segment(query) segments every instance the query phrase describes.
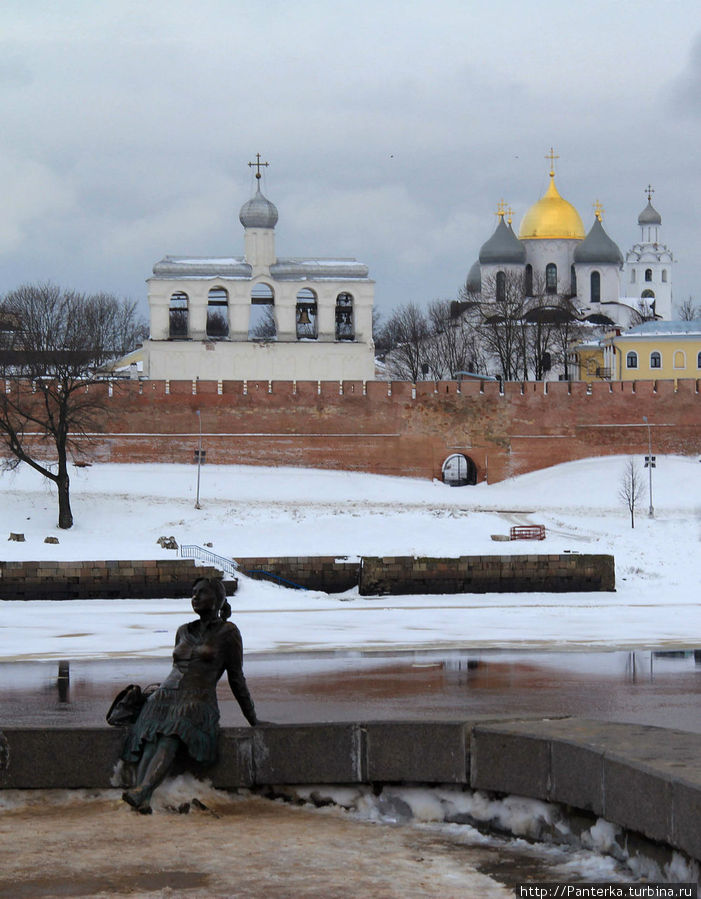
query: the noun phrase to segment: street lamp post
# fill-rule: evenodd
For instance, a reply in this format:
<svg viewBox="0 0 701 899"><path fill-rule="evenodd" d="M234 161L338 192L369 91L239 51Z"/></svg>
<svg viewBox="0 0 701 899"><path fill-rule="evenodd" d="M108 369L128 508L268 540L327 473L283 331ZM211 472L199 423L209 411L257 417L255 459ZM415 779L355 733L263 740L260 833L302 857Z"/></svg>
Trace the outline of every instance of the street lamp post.
<svg viewBox="0 0 701 899"><path fill-rule="evenodd" d="M648 437L648 455L646 465L649 471L649 508L648 513L650 518L654 517L652 480L652 470L654 466L654 461L651 448L651 428L647 416L643 416L643 420L647 427Z"/></svg>
<svg viewBox="0 0 701 899"><path fill-rule="evenodd" d="M196 412L198 418L199 426L198 462L197 469L197 485L195 509L200 509L200 477L202 453L202 433L201 414L199 408Z"/></svg>

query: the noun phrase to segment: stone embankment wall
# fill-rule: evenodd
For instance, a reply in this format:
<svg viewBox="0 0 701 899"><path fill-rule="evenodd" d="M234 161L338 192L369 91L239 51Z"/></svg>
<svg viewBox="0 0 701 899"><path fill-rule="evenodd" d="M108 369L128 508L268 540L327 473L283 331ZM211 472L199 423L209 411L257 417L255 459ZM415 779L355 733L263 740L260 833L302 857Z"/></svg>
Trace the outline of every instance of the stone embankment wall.
<svg viewBox="0 0 701 899"><path fill-rule="evenodd" d="M507 382L501 390L497 382L410 382L172 381L155 381L103 383L86 388L105 404L94 433L78 440L87 460L119 462L193 462L199 439L197 410L200 414L207 463L316 467L422 477L440 477L445 457L456 452L470 456L476 467L478 481L498 481L510 476L584 457L617 454L645 454L648 450L647 416L654 453L701 454L701 398L698 379L671 381L609 382Z"/></svg>
<svg viewBox="0 0 701 899"><path fill-rule="evenodd" d="M237 558L241 573L256 579L276 581L283 584L332 593L344 592L358 585L360 573L360 560L356 557L352 558L328 556L326 557L315 556L311 557L253 557Z"/></svg>
<svg viewBox="0 0 701 899"><path fill-rule="evenodd" d="M401 595L411 593L425 594L507 592L582 592L615 590L615 566L613 556L607 555L539 555L464 556L457 558L389 557L379 558L364 558L361 570L360 595Z"/></svg>
<svg viewBox="0 0 701 899"><path fill-rule="evenodd" d="M615 558L605 555L564 554L546 555L464 556L459 558L371 557L350 560L343 557L256 557L236 559L243 575L331 593L343 592L357 586L362 596L422 594L502 592L570 592L615 590ZM156 598L189 596L196 577L221 577L221 572L211 566L197 566L191 559L165 559L161 560L55 561L0 561L0 600L66 600L90 598ZM225 581L228 595L235 593L237 581Z"/></svg>
<svg viewBox="0 0 701 899"><path fill-rule="evenodd" d="M462 556L457 558L403 557L364 557L359 561L330 557L262 557L237 559L242 572L256 578L273 580L326 592L342 592L358 585L361 596L420 594L511 592L582 592L615 590L615 565L613 556L600 554Z"/></svg>
<svg viewBox="0 0 701 899"><path fill-rule="evenodd" d="M163 559L131 561L124 560L76 561L0 561L0 600L69 600L89 598L157 598L190 596L193 582L198 577L221 577L215 568L196 566L193 560Z"/></svg>
<svg viewBox="0 0 701 899"><path fill-rule="evenodd" d="M454 784L499 794L514 794L556 803L594 815L701 860L701 767L701 735L641 725L568 719L532 720L350 723L265 726L224 729L219 738L219 761L205 773L217 789L334 784ZM0 736L0 787L8 789L109 788L123 737L117 728L6 728Z"/></svg>

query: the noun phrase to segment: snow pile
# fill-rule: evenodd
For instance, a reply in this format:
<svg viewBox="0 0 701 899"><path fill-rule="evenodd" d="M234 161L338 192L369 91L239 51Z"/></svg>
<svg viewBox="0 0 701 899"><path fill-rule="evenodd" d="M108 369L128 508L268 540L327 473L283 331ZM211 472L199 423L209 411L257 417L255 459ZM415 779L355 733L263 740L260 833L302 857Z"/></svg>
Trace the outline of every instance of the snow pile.
<svg viewBox="0 0 701 899"><path fill-rule="evenodd" d="M598 818L590 828L573 830L561 806L517 796L508 796L497 799L483 792L464 790L459 787L384 787L378 796L368 787L353 788L320 786L278 788L276 793L289 801L300 802L324 809L332 807L373 822L436 828L456 841L468 845L505 846L505 837L523 853L549 859L554 876L576 875L584 879L626 882L632 875L639 881L675 882L685 883L696 882L701 874L698 863L677 852L670 852L671 860L664 864L644 854L637 843L634 850L629 850L626 834L619 826Z"/></svg>

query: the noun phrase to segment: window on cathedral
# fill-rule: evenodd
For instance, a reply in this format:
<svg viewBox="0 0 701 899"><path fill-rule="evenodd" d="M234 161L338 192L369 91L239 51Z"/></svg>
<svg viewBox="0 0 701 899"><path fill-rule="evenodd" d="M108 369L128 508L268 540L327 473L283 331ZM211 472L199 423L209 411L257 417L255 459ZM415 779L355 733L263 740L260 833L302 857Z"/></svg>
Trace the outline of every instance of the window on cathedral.
<svg viewBox="0 0 701 899"><path fill-rule="evenodd" d="M661 369L661 354L657 351L653 351L650 356L650 369Z"/></svg>
<svg viewBox="0 0 701 899"><path fill-rule="evenodd" d="M645 273L644 277L646 282L652 282L652 269L645 269Z"/></svg>
<svg viewBox="0 0 701 899"><path fill-rule="evenodd" d="M188 298L187 294L181 291L172 293L169 304L169 339L186 339L188 336Z"/></svg>
<svg viewBox="0 0 701 899"><path fill-rule="evenodd" d="M575 267L574 265L571 265L570 278L571 283L570 286L570 290L572 297L575 297L577 293L577 281Z"/></svg>
<svg viewBox="0 0 701 899"><path fill-rule="evenodd" d="M548 263L545 271L546 279L546 293L551 294L555 294L557 291L557 266L553 263Z"/></svg>
<svg viewBox="0 0 701 899"><path fill-rule="evenodd" d="M274 296L272 288L266 282L260 282L252 287L248 336L248 340L269 341L276 340L277 334L277 327L274 308Z"/></svg>
<svg viewBox="0 0 701 899"><path fill-rule="evenodd" d="M590 300L597 303L601 301L601 282L600 273L597 271L592 271L590 278Z"/></svg>
<svg viewBox="0 0 701 899"><path fill-rule="evenodd" d="M354 340L355 336L353 314L353 299L352 295L346 292L338 293L336 300L335 319L335 340Z"/></svg>
<svg viewBox="0 0 701 899"><path fill-rule="evenodd" d="M296 314L296 336L298 340L307 339L317 339L318 335L318 315L317 298L313 291L307 288L304 288L297 293Z"/></svg>
<svg viewBox="0 0 701 899"><path fill-rule="evenodd" d="M662 270L661 276L661 280L663 283L667 283L667 270Z"/></svg>
<svg viewBox="0 0 701 899"><path fill-rule="evenodd" d="M636 273L635 269L631 269L630 276L630 283L634 284L635 282L636 284Z"/></svg>
<svg viewBox="0 0 701 899"><path fill-rule="evenodd" d="M686 366L686 356L684 351L678 350L674 352L674 369L684 369Z"/></svg>
<svg viewBox="0 0 701 899"><path fill-rule="evenodd" d="M653 291L649 289L646 289L642 291L641 296L642 299L654 299L655 297L654 291Z"/></svg>
<svg viewBox="0 0 701 899"><path fill-rule="evenodd" d="M207 337L214 339L222 339L228 337L229 331L228 306L228 293L224 288L220 287L211 288L208 294L208 300L206 330Z"/></svg>
<svg viewBox="0 0 701 899"><path fill-rule="evenodd" d="M533 295L533 269L531 264L527 264L525 268L524 279L524 292L525 296L530 297Z"/></svg>
<svg viewBox="0 0 701 899"><path fill-rule="evenodd" d="M506 300L506 280L504 271L499 271L496 275L496 301L503 302Z"/></svg>
<svg viewBox="0 0 701 899"><path fill-rule="evenodd" d="M626 360L626 367L629 369L638 369L638 357L637 352L631 351L627 353Z"/></svg>
<svg viewBox="0 0 701 899"><path fill-rule="evenodd" d="M701 369L701 353L700 351L697 355L697 368L700 369Z"/></svg>

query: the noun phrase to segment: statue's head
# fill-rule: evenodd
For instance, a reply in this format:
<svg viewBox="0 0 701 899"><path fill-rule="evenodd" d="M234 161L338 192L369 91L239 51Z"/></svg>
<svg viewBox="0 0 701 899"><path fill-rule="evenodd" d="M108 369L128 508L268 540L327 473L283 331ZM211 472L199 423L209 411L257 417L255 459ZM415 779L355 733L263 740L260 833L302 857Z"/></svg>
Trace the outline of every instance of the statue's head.
<svg viewBox="0 0 701 899"><path fill-rule="evenodd" d="M193 610L199 614L207 613L210 609L223 620L227 620L231 614L231 608L227 600L223 582L220 578L208 577L203 577L195 580L192 589L192 602Z"/></svg>

